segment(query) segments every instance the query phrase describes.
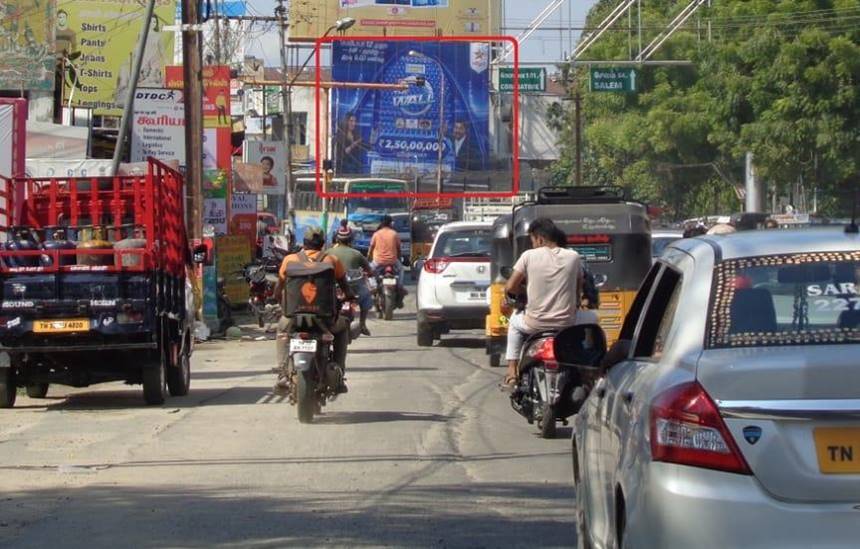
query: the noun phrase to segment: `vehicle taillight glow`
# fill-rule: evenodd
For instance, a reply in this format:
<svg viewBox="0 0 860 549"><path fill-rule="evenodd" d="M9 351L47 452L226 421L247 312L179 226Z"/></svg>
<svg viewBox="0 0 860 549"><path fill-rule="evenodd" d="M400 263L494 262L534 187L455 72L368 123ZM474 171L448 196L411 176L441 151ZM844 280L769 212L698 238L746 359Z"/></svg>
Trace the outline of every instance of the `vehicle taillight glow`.
<svg viewBox="0 0 860 549"><path fill-rule="evenodd" d="M731 436L714 402L698 382L690 382L672 388L661 394L652 402L650 417L651 451L653 460L725 471L742 474L751 474L748 466Z"/></svg>
<svg viewBox="0 0 860 549"><path fill-rule="evenodd" d="M430 273L437 274L442 273L446 269L450 262L447 258L432 258L425 261L424 266L424 270Z"/></svg>
<svg viewBox="0 0 860 549"><path fill-rule="evenodd" d="M554 350L554 338L548 337L549 338L544 338L538 341L528 349L527 353L529 357L535 360L539 360L544 362L553 363L557 366Z"/></svg>

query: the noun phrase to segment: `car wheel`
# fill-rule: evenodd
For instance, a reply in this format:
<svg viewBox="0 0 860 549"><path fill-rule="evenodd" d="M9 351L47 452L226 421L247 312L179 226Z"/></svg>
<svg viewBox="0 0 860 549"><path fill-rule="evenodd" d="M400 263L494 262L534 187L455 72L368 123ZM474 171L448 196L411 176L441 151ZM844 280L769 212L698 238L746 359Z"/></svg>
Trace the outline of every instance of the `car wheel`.
<svg viewBox="0 0 860 549"><path fill-rule="evenodd" d="M15 376L12 368L5 367L0 369L0 408L12 408L15 403L17 394L16 389Z"/></svg>
<svg viewBox="0 0 860 549"><path fill-rule="evenodd" d="M420 347L430 347L433 345L434 337L432 327L424 323L419 323L417 327L417 345Z"/></svg>
<svg viewBox="0 0 860 549"><path fill-rule="evenodd" d="M28 397L33 398L46 398L49 388L49 383L38 383L36 384L31 384L26 386L26 393Z"/></svg>

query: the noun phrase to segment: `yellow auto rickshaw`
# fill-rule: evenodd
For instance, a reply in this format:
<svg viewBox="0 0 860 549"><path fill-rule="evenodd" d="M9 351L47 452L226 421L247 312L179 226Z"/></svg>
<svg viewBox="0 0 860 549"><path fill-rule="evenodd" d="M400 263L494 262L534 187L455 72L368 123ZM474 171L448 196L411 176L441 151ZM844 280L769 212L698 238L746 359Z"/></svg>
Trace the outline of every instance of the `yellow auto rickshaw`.
<svg viewBox="0 0 860 549"><path fill-rule="evenodd" d="M486 350L492 367L500 365L506 342L507 320L502 310L505 297L504 286L518 257L532 246L527 231L532 220L544 217L549 218L567 235L567 247L576 251L583 257L599 288L599 305L597 312L609 346L617 339L624 319L631 306L638 288L651 266L651 235L650 220L645 205L627 198L622 188L613 186L590 186L586 187L547 187L539 191L536 199L514 207L511 215L498 218L493 228L492 267L492 281L489 295L490 311L486 319Z"/></svg>

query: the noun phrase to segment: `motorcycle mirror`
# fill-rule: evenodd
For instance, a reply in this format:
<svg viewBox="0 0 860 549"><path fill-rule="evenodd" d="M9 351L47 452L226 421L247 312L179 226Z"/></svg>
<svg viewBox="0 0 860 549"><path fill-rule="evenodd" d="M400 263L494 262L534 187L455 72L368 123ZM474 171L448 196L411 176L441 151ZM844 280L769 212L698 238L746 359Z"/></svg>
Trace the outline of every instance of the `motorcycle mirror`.
<svg viewBox="0 0 860 549"><path fill-rule="evenodd" d="M581 324L567 328L558 333L554 340L554 350L556 359L559 363L593 368L598 366L606 353L606 339L602 328L596 324Z"/></svg>

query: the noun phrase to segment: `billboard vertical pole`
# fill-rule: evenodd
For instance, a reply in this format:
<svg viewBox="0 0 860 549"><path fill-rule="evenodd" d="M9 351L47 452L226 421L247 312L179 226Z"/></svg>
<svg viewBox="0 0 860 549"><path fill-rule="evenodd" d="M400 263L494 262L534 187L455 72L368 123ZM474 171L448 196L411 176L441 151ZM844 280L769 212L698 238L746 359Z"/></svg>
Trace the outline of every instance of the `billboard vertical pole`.
<svg viewBox="0 0 860 549"><path fill-rule="evenodd" d="M202 139L203 135L203 119L202 108L203 104L202 55L200 45L198 2L194 0L182 0L182 22L183 92L185 100L185 135L186 189L190 188L191 198L191 208L190 223L192 238L203 239L203 225L202 221L203 207L202 189L203 157Z"/></svg>
<svg viewBox="0 0 860 549"><path fill-rule="evenodd" d="M441 77L440 86L440 119L438 139L437 179L437 194L442 194L443 190L442 164L443 158L442 146L443 142L443 125L445 121L444 117L445 99L445 78L444 69L441 63L438 63ZM455 166L456 164L456 150L455 152Z"/></svg>
<svg viewBox="0 0 860 549"><path fill-rule="evenodd" d="M283 4L283 0L277 0L275 11L279 26L280 54L282 81L282 100L283 140L285 144L285 171L284 175L285 187L284 201L281 219L286 222L296 239L294 221L292 216L293 208L292 183L292 118L291 87L288 82L286 44L286 22L284 17L286 10Z"/></svg>
<svg viewBox="0 0 860 549"><path fill-rule="evenodd" d="M151 20L154 12L155 0L148 0L147 2L140 34L133 60L131 71L128 91L126 95L119 131L112 159L111 175L116 176L118 171L128 131L131 116L134 97L139 80L140 70L142 63Z"/></svg>

